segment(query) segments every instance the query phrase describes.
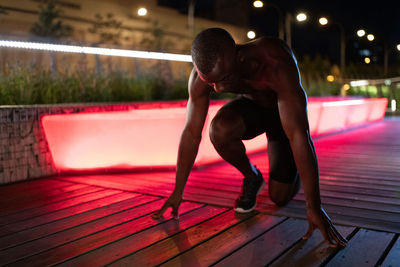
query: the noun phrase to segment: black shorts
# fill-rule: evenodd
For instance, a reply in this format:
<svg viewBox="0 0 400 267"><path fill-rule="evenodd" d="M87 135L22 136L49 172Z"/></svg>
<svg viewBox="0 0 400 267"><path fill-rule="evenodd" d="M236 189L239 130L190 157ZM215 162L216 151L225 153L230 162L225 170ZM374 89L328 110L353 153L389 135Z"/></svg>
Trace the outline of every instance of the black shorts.
<svg viewBox="0 0 400 267"><path fill-rule="evenodd" d="M242 139L245 140L251 139L261 134L265 133L267 137L268 141L269 173L270 178L283 183L293 183L298 175L295 163L289 141L283 129L279 114L278 108L269 108L258 105L251 99L241 96L224 105L221 109L233 109L236 113L241 115L246 127L246 132Z"/></svg>

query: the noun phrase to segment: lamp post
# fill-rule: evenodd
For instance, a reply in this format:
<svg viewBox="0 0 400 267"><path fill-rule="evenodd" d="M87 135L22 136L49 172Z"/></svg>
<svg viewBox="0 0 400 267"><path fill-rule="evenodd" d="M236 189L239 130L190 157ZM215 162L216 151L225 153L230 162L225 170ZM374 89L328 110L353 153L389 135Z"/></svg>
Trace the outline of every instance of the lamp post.
<svg viewBox="0 0 400 267"><path fill-rule="evenodd" d="M194 15L196 0L191 0L189 1L188 14L188 26L190 33L194 33Z"/></svg>
<svg viewBox="0 0 400 267"><path fill-rule="evenodd" d="M388 46L388 45L385 41L384 46L384 76L387 77L388 73L388 61L389 55L393 48L393 47ZM396 50L399 51L400 51L400 44L397 44L396 46Z"/></svg>
<svg viewBox="0 0 400 267"><path fill-rule="evenodd" d="M293 19L293 15L288 12L287 11L285 18L285 28L286 38L286 42L289 47L291 47L292 42L291 37L291 26ZM302 22L307 20L307 16L305 13L301 12L296 15L296 19L298 22Z"/></svg>
<svg viewBox="0 0 400 267"><path fill-rule="evenodd" d="M346 47L346 43L345 32L344 28L342 24L336 21L330 22L329 21L327 18L323 17L322 16L319 20L319 23L323 26L328 25L329 23L333 25L334 24L338 26L340 30L340 70L342 75L340 76L343 76L345 72L345 63ZM365 35L365 32L359 31L359 34L363 35L361 36Z"/></svg>
<svg viewBox="0 0 400 267"><path fill-rule="evenodd" d="M278 15L278 35L279 39L284 39L284 29L283 20L282 11L279 6L276 5L272 3L268 3L267 2L266 7L271 7L275 9ZM256 8L262 8L264 7L264 3L262 1L258 0L257 0L253 2L253 6Z"/></svg>

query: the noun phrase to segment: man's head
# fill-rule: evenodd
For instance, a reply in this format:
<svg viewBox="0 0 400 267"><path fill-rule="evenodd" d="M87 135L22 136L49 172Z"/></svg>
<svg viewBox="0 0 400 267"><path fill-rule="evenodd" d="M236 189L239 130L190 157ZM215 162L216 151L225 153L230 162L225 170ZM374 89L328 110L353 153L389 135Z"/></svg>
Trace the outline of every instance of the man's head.
<svg viewBox="0 0 400 267"><path fill-rule="evenodd" d="M226 30L219 28L209 28L199 33L195 38L192 44L191 53L193 61L198 71L205 76L210 76L217 79L231 71L234 63L235 57L236 45L231 35Z"/></svg>

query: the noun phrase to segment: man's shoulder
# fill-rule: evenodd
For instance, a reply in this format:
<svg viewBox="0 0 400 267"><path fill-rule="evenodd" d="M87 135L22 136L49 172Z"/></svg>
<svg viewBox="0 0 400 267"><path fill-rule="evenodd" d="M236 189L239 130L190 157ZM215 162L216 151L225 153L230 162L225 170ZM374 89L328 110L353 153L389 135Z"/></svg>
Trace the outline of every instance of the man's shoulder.
<svg viewBox="0 0 400 267"><path fill-rule="evenodd" d="M210 85L209 85L201 79L196 69L197 68L193 68L189 78L188 86L189 88L189 96L190 98L194 98L206 95L210 93Z"/></svg>
<svg viewBox="0 0 400 267"><path fill-rule="evenodd" d="M297 61L292 50L291 49L284 41L278 38L272 37L261 37L258 39L257 46L261 49L262 49L266 56L266 57L272 59L270 60L275 60L283 64L287 63L292 64L293 62L297 65Z"/></svg>

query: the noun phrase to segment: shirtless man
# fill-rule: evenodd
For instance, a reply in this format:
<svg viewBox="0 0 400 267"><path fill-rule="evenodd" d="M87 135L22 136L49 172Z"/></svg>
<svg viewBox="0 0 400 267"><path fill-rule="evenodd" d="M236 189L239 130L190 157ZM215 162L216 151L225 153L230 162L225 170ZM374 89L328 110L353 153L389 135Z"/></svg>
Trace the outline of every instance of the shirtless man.
<svg viewBox="0 0 400 267"><path fill-rule="evenodd" d="M174 217L178 220L178 212L187 179L192 168L198 149L212 91L219 93L228 92L238 94L237 98L224 105L218 112L211 123L210 138L215 148L222 158L239 170L244 176L241 194L235 204L236 212L250 212L255 208L257 196L265 184L262 174L248 159L242 140L251 139L265 132L268 139L269 175L269 194L272 201L281 207L289 202L298 191L300 178L305 194L307 215L309 227L303 238L308 239L317 227L331 246L345 246L346 241L336 229L321 205L319 186L319 174L316 154L309 130L306 93L302 87L296 60L291 50L279 39L265 37L243 44L236 44L229 33L219 28L210 28L199 33L193 41L191 52L194 64L189 80L189 98L187 106L187 120L181 136L178 155L175 188L160 210L154 214L153 218L160 218L170 206Z"/></svg>

